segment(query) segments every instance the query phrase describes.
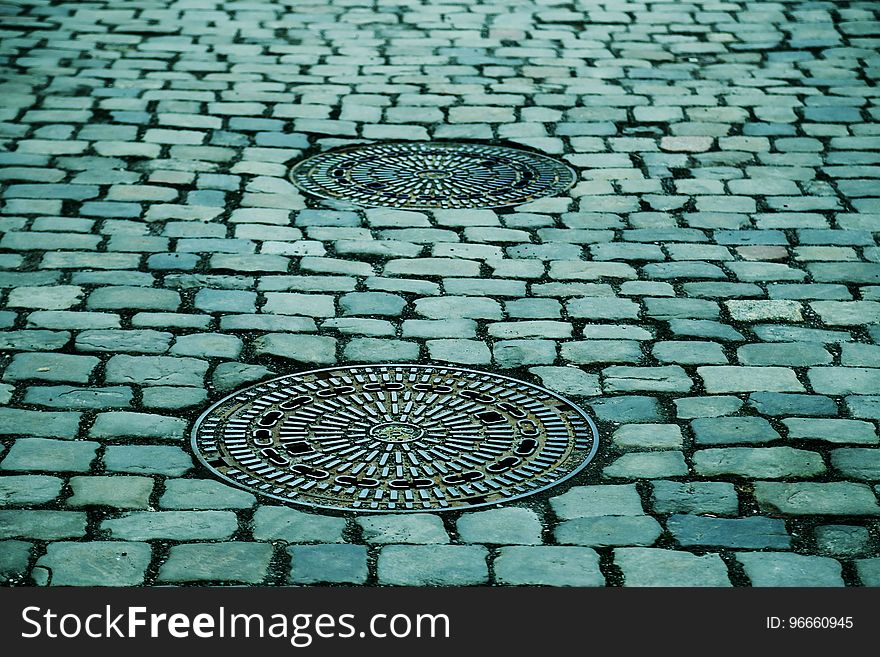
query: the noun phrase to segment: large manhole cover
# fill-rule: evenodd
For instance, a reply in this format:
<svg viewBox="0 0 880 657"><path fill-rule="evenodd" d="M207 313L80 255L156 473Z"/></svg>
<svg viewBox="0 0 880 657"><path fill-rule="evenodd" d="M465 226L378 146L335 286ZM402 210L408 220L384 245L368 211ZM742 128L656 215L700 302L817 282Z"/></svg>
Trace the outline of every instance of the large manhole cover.
<svg viewBox="0 0 880 657"><path fill-rule="evenodd" d="M290 179L303 191L320 197L346 201L363 206L423 209L442 208L487 208L517 205L565 191L575 183L575 172L567 165L545 156L507 147L443 142L439 143L385 143L362 145L326 152L300 162L291 170Z"/></svg>
<svg viewBox="0 0 880 657"><path fill-rule="evenodd" d="M596 425L580 408L546 389L503 376L450 367L388 364L331 368L298 373L257 384L224 398L201 415L193 430L192 443L197 456L211 471L233 484L279 500L321 508L360 511L423 511L486 506L523 497L555 485L583 469L597 451Z"/></svg>

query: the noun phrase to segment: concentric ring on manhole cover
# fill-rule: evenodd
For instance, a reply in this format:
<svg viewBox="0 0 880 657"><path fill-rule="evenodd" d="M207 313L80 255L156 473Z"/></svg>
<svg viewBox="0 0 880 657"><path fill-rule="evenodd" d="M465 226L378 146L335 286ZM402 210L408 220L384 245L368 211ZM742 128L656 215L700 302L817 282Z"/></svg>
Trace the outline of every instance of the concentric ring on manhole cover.
<svg viewBox="0 0 880 657"><path fill-rule="evenodd" d="M598 442L597 427L582 409L547 389L500 375L444 366L384 364L320 369L284 376L243 389L214 404L197 420L192 433L192 446L200 461L218 476L242 488L286 502L329 509L371 512L409 512L480 507L517 499L552 487L582 470L595 454Z"/></svg>
<svg viewBox="0 0 880 657"><path fill-rule="evenodd" d="M572 168L552 158L518 149L488 145L444 142L410 143L393 142L353 146L326 152L301 161L291 169L290 178L295 185L309 194L370 207L390 207L420 209L490 208L517 205L565 191L575 183L576 175Z"/></svg>

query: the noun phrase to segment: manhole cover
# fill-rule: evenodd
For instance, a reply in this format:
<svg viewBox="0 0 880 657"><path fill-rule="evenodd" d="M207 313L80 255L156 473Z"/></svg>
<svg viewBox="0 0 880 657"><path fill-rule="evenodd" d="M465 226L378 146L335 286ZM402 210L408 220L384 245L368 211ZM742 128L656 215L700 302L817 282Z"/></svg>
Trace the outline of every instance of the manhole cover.
<svg viewBox="0 0 880 657"><path fill-rule="evenodd" d="M385 143L355 146L323 153L300 162L291 170L290 179L305 192L321 197L342 200L369 207L392 207L422 209L441 208L486 208L516 205L564 191L574 184L576 176L570 167L551 158L521 150L505 147L444 142L440 143Z"/></svg>
<svg viewBox="0 0 880 657"><path fill-rule="evenodd" d="M224 398L201 415L193 430L192 443L197 456L211 471L233 484L276 499L321 508L360 511L422 511L485 506L524 497L557 484L582 470L597 450L597 428L583 410L546 389L503 376L450 367L391 364L329 368L290 375L257 384Z"/></svg>

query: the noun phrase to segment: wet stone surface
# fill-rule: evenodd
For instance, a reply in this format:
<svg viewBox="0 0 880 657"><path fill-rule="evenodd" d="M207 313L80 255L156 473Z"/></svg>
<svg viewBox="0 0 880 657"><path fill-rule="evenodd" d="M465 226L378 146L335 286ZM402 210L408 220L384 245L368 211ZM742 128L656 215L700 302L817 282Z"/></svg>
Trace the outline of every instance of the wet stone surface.
<svg viewBox="0 0 880 657"><path fill-rule="evenodd" d="M880 195L876 49L878 11L872 3L769 2L661 5L613 0L570 7L532 0L444 4L427 2L208 3L155 0L148 8L61 1L11 4L4 13L0 178L0 575L3 585L155 585L880 586L880 327ZM189 436L201 411L247 385L309 369L384 363L472 368L541 386L583 407L599 426L596 458L567 482L509 504L416 513L387 508L368 514L305 508L218 479L192 452ZM510 147L557 160L574 172L573 184L547 196L490 208L370 207L307 195L289 179L296 162L339 149L388 141L414 147L441 142ZM426 189L446 185L442 167L406 172ZM498 166L482 159L468 186Z"/></svg>

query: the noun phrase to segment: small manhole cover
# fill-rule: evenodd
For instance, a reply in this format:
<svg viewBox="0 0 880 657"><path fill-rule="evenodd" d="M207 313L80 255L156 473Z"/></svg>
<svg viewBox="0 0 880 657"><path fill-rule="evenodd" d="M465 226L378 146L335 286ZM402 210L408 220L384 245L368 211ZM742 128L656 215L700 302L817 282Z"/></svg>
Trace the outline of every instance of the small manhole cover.
<svg viewBox="0 0 880 657"><path fill-rule="evenodd" d="M545 156L507 147L443 142L439 143L384 143L354 146L317 155L298 163L290 172L293 183L309 194L370 207L392 207L418 209L447 208L489 208L516 205L565 191L575 183L576 175L569 166Z"/></svg>
<svg viewBox="0 0 880 657"><path fill-rule="evenodd" d="M584 468L597 450L597 427L582 409L546 389L503 376L450 367L388 364L329 368L290 375L257 384L226 397L206 411L196 423L191 437L194 450L204 465L230 483L279 500L316 507L352 511L418 511L487 506L523 497L556 485Z"/></svg>

